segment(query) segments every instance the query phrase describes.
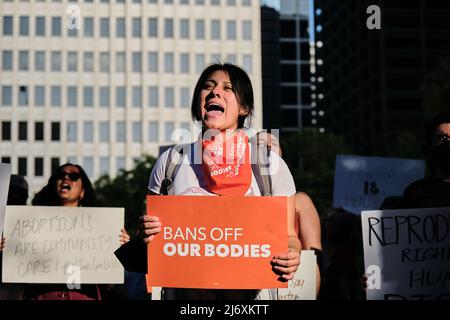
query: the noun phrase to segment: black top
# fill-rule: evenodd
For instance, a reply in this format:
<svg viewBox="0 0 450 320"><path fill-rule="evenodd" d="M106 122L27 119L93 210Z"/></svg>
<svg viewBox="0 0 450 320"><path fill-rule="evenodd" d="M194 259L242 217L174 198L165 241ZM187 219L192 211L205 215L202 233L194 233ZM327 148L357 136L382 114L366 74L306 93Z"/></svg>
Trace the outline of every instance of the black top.
<svg viewBox="0 0 450 320"><path fill-rule="evenodd" d="M441 207L450 207L450 183L437 179L436 177L430 176L412 183L406 188L403 195L404 205L405 208L418 208Z"/></svg>

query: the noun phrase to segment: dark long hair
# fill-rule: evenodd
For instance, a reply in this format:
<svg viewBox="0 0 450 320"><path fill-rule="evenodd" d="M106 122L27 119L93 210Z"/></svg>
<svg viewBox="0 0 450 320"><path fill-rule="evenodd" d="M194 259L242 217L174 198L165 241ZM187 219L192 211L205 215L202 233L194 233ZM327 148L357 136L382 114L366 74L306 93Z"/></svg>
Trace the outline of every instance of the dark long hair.
<svg viewBox="0 0 450 320"><path fill-rule="evenodd" d="M95 194L91 183L88 177L82 167L78 165L70 163L65 163L57 168L52 174L49 179L47 185L42 188L38 193L36 193L32 201L32 205L43 206L61 206L62 204L61 200L57 192L56 187L56 183L58 179L58 174L63 171L64 168L68 166L73 166L78 168L81 176L82 182L82 186L84 190L84 195L80 202L80 206L91 207L95 205Z"/></svg>
<svg viewBox="0 0 450 320"><path fill-rule="evenodd" d="M210 75L216 71L221 70L225 72L229 75L233 90L236 96L237 100L248 113L245 115L239 115L238 122L238 128L242 128L247 117L248 116L252 117L254 106L254 100L252 84L250 79L245 71L239 67L235 65L227 63L217 63L209 66L203 71L199 78L195 87L191 104L191 114L194 121L196 120L201 121L202 119L199 107L199 98L203 85Z"/></svg>

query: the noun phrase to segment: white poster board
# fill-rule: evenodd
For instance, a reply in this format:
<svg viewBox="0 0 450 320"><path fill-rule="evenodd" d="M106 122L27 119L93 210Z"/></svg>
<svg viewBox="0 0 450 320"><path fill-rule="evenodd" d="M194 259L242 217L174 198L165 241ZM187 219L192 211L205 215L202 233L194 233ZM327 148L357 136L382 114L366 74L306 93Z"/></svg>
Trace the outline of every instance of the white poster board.
<svg viewBox="0 0 450 320"><path fill-rule="evenodd" d="M288 288L278 289L278 300L316 300L316 263L317 259L314 250L302 250L301 252L300 265L293 279L288 281Z"/></svg>
<svg viewBox="0 0 450 320"><path fill-rule="evenodd" d="M293 279L288 281L288 288L275 289L277 292L277 300L316 300L316 256L313 250L303 250L301 253L300 265ZM152 300L161 300L161 287L152 287ZM260 299L267 300L271 297L263 295Z"/></svg>
<svg viewBox="0 0 450 320"><path fill-rule="evenodd" d="M115 257L114 252L120 245L119 240L120 231L124 223L124 209L120 208L56 207L32 206L7 206L5 220L5 233L6 243L3 255L3 282L26 283L124 283L124 270L119 260Z"/></svg>
<svg viewBox="0 0 450 320"><path fill-rule="evenodd" d="M358 215L362 210L375 210L379 209L385 198L392 196L401 196L406 188L409 184L424 177L425 168L425 164L423 160L355 156L343 155L337 155L336 159L333 203L333 207L341 207Z"/></svg>
<svg viewBox="0 0 450 320"><path fill-rule="evenodd" d="M367 300L374 300L440 300L450 300L450 208L434 208L428 209L389 210L381 211L362 211L362 226L364 246L364 257L367 279Z"/></svg>
<svg viewBox="0 0 450 320"><path fill-rule="evenodd" d="M11 165L6 163L0 163L0 238L2 233L4 223L5 211L7 201L11 172Z"/></svg>

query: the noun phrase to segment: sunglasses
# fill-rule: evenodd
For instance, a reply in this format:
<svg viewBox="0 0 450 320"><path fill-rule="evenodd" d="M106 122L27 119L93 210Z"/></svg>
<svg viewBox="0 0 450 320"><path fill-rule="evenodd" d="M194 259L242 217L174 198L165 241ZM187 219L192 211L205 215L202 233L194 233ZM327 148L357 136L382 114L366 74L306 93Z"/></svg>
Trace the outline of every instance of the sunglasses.
<svg viewBox="0 0 450 320"><path fill-rule="evenodd" d="M62 180L67 176L72 181L78 181L76 180L80 179L81 175L80 173L72 172L68 172L62 171L57 174L57 180Z"/></svg>

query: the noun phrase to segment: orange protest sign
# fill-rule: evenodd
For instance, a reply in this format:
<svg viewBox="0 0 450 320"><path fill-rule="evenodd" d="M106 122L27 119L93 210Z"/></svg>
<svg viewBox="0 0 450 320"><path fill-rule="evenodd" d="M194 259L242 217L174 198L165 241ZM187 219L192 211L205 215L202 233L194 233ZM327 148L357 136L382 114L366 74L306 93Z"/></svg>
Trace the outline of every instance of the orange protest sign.
<svg viewBox="0 0 450 320"><path fill-rule="evenodd" d="M270 262L274 255L287 252L288 248L287 223L287 197L201 196L148 196L147 201L147 214L159 217L162 224L162 230L148 246L148 268L147 287L156 287L231 289L287 288L287 284L277 280L278 276L273 272Z"/></svg>

